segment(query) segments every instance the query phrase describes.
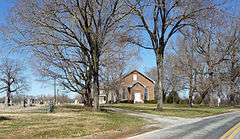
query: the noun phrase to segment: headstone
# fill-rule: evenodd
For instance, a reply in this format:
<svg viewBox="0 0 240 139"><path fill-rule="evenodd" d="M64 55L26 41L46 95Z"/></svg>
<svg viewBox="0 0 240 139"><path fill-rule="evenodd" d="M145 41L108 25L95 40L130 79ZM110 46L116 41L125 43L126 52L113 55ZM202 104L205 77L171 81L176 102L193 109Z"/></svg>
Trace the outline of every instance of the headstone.
<svg viewBox="0 0 240 139"><path fill-rule="evenodd" d="M9 101L8 96L6 96L5 99L5 105L8 106L9 106L8 99Z"/></svg>
<svg viewBox="0 0 240 139"><path fill-rule="evenodd" d="M50 113L54 112L54 105L53 101L49 101L48 108L48 112Z"/></svg>
<svg viewBox="0 0 240 139"><path fill-rule="evenodd" d="M35 102L35 99L31 99L32 104L36 103Z"/></svg>
<svg viewBox="0 0 240 139"><path fill-rule="evenodd" d="M76 99L75 98L74 104L77 105L78 104L78 100Z"/></svg>
<svg viewBox="0 0 240 139"><path fill-rule="evenodd" d="M22 102L23 107L26 107L26 103L27 103L25 98Z"/></svg>
<svg viewBox="0 0 240 139"><path fill-rule="evenodd" d="M11 98L10 102L10 106L13 106L13 103Z"/></svg>
<svg viewBox="0 0 240 139"><path fill-rule="evenodd" d="M219 107L221 102L221 98L218 98L217 102L218 100L217 104L218 102L218 107Z"/></svg>
<svg viewBox="0 0 240 139"><path fill-rule="evenodd" d="M30 98L28 98L27 101L28 106L32 106L32 103Z"/></svg>

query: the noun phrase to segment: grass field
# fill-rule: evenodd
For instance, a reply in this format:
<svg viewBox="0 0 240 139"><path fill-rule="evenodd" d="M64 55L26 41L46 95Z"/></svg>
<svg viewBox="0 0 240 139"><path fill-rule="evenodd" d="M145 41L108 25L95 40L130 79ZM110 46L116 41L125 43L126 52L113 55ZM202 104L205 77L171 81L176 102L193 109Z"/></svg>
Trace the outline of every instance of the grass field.
<svg viewBox="0 0 240 139"><path fill-rule="evenodd" d="M39 110L30 112L8 112L6 113L0 112L0 138L48 138L73 138L77 137L98 138L111 138L122 137L129 134L134 133L141 129L145 123L142 119L117 113L105 112L94 112L89 109L85 109L79 106L66 105L68 106L62 106L57 108L55 113L46 113L45 111L41 112Z"/></svg>
<svg viewBox="0 0 240 139"><path fill-rule="evenodd" d="M228 107L217 107L211 108L204 106L195 106L191 108L185 105L178 105L168 104L164 104L163 111L155 111L156 104L132 104L124 103L121 103L117 104L113 104L112 107L137 111L148 113L155 114L163 116L171 116L178 117L189 118L204 117L214 115L228 112L232 110L232 108Z"/></svg>
<svg viewBox="0 0 240 139"><path fill-rule="evenodd" d="M88 138L118 138L125 137L130 134L134 134L142 130L142 127L148 123L142 119L135 117L119 113L105 112L95 112L90 109L84 108L82 106L74 105L65 105L57 107L54 113L46 113L46 107L38 108L32 108L25 111L19 110L12 111L0 110L0 138L41 138L77 138L81 137ZM164 110L159 112L154 110L155 108L155 104L126 104L122 103L120 104L113 104L112 107L144 112L148 113L155 114L162 116L171 116L188 118L203 117L228 112L232 110L231 108L227 107L220 107L210 108L202 106L197 106L190 108L184 105L164 105Z"/></svg>

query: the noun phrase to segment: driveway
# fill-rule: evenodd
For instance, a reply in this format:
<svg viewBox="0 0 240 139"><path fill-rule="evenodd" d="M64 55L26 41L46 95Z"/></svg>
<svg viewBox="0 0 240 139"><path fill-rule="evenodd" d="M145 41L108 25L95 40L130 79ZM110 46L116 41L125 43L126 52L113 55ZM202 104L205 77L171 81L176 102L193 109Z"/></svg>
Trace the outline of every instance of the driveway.
<svg viewBox="0 0 240 139"><path fill-rule="evenodd" d="M122 113L126 113L124 114L140 117L148 121L150 123L145 127L147 128L160 129L165 128L169 128L185 124L187 124L199 121L203 118L187 118L173 117L169 117L157 115L140 112L137 112L129 110L122 109L118 108L104 107L103 109L115 112Z"/></svg>
<svg viewBox="0 0 240 139"><path fill-rule="evenodd" d="M161 129L131 137L129 139L180 139L218 139L230 129L235 125L240 122L240 112L231 112L233 113L228 113L219 115L217 116L213 116L196 120L196 122L191 122L183 124L179 124L174 126L166 127L168 128Z"/></svg>

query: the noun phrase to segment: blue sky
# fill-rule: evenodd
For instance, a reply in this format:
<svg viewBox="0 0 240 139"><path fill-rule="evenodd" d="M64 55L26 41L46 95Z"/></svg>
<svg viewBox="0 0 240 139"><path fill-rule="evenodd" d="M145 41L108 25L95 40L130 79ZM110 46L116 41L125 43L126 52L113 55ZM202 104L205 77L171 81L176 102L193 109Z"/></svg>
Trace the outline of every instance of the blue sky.
<svg viewBox="0 0 240 139"><path fill-rule="evenodd" d="M9 54L9 51L8 51L10 47L13 47L11 43L7 42L3 37L4 36L0 35L0 45L1 53L0 51L1 57L9 57L13 59L21 60L24 64L25 66L24 68L25 76L27 76L27 80L30 86L30 90L24 94L28 95L32 95L49 94L53 94L53 89L52 82L44 83L44 84L35 80L37 79L36 77L31 70L31 68L28 63L29 61L29 57L26 57L25 54L17 53L13 53ZM15 1L16 0L0 0L0 24L6 24L7 17L9 13L10 8L14 5ZM3 95L5 94L0 94L0 96Z"/></svg>
<svg viewBox="0 0 240 139"><path fill-rule="evenodd" d="M11 53L9 54L8 48L11 47L13 47L12 44L11 44L5 40L4 39L2 35L0 35L0 48L3 49L1 53L0 53L2 57L6 57L6 56L10 57L14 59L20 59L21 61L25 61L25 76L29 77L27 79L31 87L29 91L24 94L29 95L53 94L53 85L52 81L46 82L48 83L43 83L36 81L37 77L31 70L31 67L26 65L30 65L28 63L29 58L24 55L26 54L16 53ZM137 68L142 72L144 72L148 70L152 67L155 66L155 60L153 51L149 50L143 50L141 49L140 51L141 59L138 64ZM0 0L0 23L1 25L6 24L7 17L9 13L9 11L14 4L15 2L15 0ZM0 95L1 97L1 93Z"/></svg>
<svg viewBox="0 0 240 139"><path fill-rule="evenodd" d="M29 77L28 80L30 84L31 88L29 92L27 92L27 94L32 95L49 94L53 94L53 88L52 81L48 81L50 82L44 84L36 81L36 75L32 74L30 66L26 66L25 71L26 75ZM155 66L155 58L154 54L152 50L145 50L141 49L140 56L141 56L141 60L137 65L138 68L136 68L142 72L145 72L149 70L151 67ZM9 13L10 8L14 5L15 0L0 0L0 24L6 24L7 16ZM1 56L2 54L10 56L12 58L18 59L22 59L24 61L28 61L28 58L24 56L26 55L20 54L8 54L8 47L12 47L10 43L6 42L0 34L0 46L1 50L4 46L4 49L0 52ZM231 4L227 6L227 8L230 12L233 11L238 11L238 13L240 9L236 9L236 7L239 8L239 6L235 6L240 4L240 0L231 0ZM175 41L177 40L177 36L174 36L173 40Z"/></svg>

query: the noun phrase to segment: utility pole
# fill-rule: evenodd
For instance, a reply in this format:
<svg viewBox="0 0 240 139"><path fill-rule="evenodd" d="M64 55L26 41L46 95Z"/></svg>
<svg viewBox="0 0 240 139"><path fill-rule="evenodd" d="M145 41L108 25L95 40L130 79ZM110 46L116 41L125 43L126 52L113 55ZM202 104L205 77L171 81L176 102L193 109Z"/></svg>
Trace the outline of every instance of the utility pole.
<svg viewBox="0 0 240 139"><path fill-rule="evenodd" d="M56 77L54 77L54 103L56 106L56 100L57 102L56 98L57 100L56 95L57 91L56 90Z"/></svg>

